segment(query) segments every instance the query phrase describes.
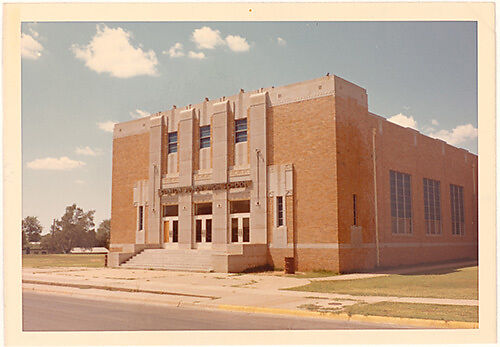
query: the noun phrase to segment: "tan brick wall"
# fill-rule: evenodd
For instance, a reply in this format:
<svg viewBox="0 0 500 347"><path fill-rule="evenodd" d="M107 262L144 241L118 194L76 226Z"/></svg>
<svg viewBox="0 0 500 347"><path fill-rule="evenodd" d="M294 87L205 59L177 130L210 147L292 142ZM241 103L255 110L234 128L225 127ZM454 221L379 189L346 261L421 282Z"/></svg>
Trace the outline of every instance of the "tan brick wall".
<svg viewBox="0 0 500 347"><path fill-rule="evenodd" d="M357 226L362 226L362 239L364 243L375 243L374 194L372 150L372 137L371 132L373 119L368 119L368 108L359 105L353 98L335 97L336 115L337 166L338 192L338 208L339 220L338 224L339 242L343 244L351 242L351 227L354 223L353 196L356 193ZM372 267L376 264L375 253L363 248L356 252L341 250L339 259L341 271L359 268L367 266ZM347 254L355 254L354 258Z"/></svg>
<svg viewBox="0 0 500 347"><path fill-rule="evenodd" d="M379 242L400 245L420 243L424 246L428 244L444 243L453 245L446 247L415 247L405 248L397 247L381 248L380 266L390 266L474 257L478 250L473 247L460 245L477 243L477 193L474 195L474 184L477 192L477 157L465 151L445 144L445 154L442 153L442 142L368 114L367 110L360 107L351 99L336 97L336 104L339 216L339 239L341 243L350 243L350 227L353 223L352 194L357 194L357 207L358 223L363 229L363 242L375 244L375 227L372 146L372 128L377 129L376 139ZM389 173L390 169L411 175L413 234L392 235L391 224L390 189ZM424 211L423 178L441 181L441 211L442 235L426 235ZM452 235L451 226L450 183L464 186L464 206L466 230L464 236ZM376 264L375 250L365 248L360 250L341 250L340 267L341 271L349 271ZM379 123L382 123L382 133L379 132Z"/></svg>
<svg viewBox="0 0 500 347"><path fill-rule="evenodd" d="M113 144L112 192L111 221L111 244L127 243L131 244L135 243L135 239L137 210L133 203L133 189L136 182L148 178L149 146L149 133L142 134L119 138L114 139ZM145 209L145 226L147 226L147 209Z"/></svg>
<svg viewBox="0 0 500 347"><path fill-rule="evenodd" d="M267 151L268 165L294 163L294 197L287 200L287 206L291 206L292 210L287 210L288 242L293 242L294 228L296 237L295 243L337 243L336 188L336 157L334 115L334 100L331 96L267 108ZM314 250L298 249L296 255L299 270L317 268L324 264L324 268L338 269L338 263L337 250ZM283 253L287 254L291 251L274 249L270 252L273 263L279 264L284 261L279 258ZM268 200L268 226L273 224L275 219L272 200ZM272 240L272 226L269 232L269 239Z"/></svg>

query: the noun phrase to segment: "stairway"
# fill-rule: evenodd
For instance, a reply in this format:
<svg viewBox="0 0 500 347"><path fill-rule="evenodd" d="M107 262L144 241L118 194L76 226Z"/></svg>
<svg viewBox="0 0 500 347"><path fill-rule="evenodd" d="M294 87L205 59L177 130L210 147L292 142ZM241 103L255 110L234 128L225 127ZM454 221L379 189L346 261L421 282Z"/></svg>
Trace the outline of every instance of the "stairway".
<svg viewBox="0 0 500 347"><path fill-rule="evenodd" d="M119 266L125 268L150 269L160 269L184 271L207 272L213 272L212 258L213 250L181 249L145 249L144 250Z"/></svg>

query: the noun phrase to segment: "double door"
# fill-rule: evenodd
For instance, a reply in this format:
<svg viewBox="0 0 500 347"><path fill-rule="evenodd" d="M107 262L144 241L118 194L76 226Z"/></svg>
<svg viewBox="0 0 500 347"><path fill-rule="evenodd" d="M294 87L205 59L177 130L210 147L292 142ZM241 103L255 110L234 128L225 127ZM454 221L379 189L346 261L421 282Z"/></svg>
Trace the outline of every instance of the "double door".
<svg viewBox="0 0 500 347"><path fill-rule="evenodd" d="M195 217L195 243L212 243L212 219L211 215L207 216L200 215Z"/></svg>
<svg viewBox="0 0 500 347"><path fill-rule="evenodd" d="M177 243L178 241L178 217L165 217L167 218L163 218L163 240L164 244L167 243Z"/></svg>
<svg viewBox="0 0 500 347"><path fill-rule="evenodd" d="M231 230L231 242L233 243L250 242L250 217L249 213L237 213L235 214L230 215L231 224L230 222Z"/></svg>

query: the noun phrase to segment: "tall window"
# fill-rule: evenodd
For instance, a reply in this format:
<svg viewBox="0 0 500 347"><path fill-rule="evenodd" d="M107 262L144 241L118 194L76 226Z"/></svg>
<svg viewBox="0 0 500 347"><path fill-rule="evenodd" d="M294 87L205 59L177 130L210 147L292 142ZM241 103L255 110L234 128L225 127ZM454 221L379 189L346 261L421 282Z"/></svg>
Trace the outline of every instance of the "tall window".
<svg viewBox="0 0 500 347"><path fill-rule="evenodd" d="M138 217L139 221L138 222L138 230L143 230L143 226L144 212L144 208L143 206L139 206Z"/></svg>
<svg viewBox="0 0 500 347"><path fill-rule="evenodd" d="M392 234L412 234L412 229L411 182L411 175L390 170L390 187L392 230Z"/></svg>
<svg viewBox="0 0 500 347"><path fill-rule="evenodd" d="M177 132L170 132L172 133L168 133L168 153L176 153L177 151Z"/></svg>
<svg viewBox="0 0 500 347"><path fill-rule="evenodd" d="M245 142L247 141L247 119L245 118L243 119L239 119L235 121L235 141L236 143Z"/></svg>
<svg viewBox="0 0 500 347"><path fill-rule="evenodd" d="M452 228L452 235L464 235L464 229L465 225L464 220L464 214L463 191L463 187L451 184L450 185L450 194L451 206Z"/></svg>
<svg viewBox="0 0 500 347"><path fill-rule="evenodd" d="M278 196L277 199L277 226L282 226L283 224L283 198L282 196Z"/></svg>
<svg viewBox="0 0 500 347"><path fill-rule="evenodd" d="M210 147L210 125L206 126L204 126L200 127L200 148L206 148Z"/></svg>
<svg viewBox="0 0 500 347"><path fill-rule="evenodd" d="M440 199L440 182L435 180L425 178L423 179L424 197L425 219L426 223L426 233L431 235L436 234L441 234L441 222Z"/></svg>

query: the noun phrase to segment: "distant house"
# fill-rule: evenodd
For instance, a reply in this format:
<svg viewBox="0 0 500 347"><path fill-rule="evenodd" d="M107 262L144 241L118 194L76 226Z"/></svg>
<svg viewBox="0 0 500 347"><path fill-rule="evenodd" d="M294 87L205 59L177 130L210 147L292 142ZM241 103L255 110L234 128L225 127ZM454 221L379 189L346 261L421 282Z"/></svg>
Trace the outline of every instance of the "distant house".
<svg viewBox="0 0 500 347"><path fill-rule="evenodd" d="M23 254L48 254L48 251L41 246L41 242L30 242L24 247L23 248Z"/></svg>
<svg viewBox="0 0 500 347"><path fill-rule="evenodd" d="M104 247L83 248L79 247L75 247L69 252L72 254L106 254L110 251Z"/></svg>

